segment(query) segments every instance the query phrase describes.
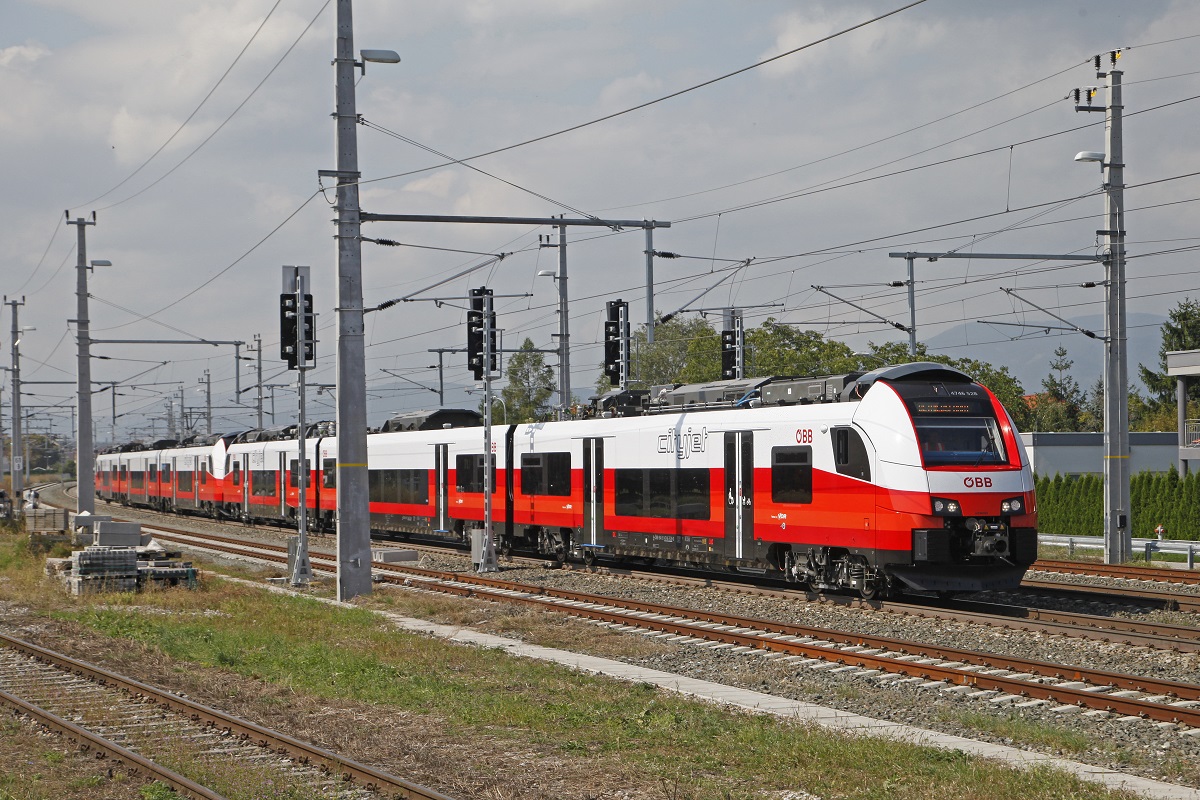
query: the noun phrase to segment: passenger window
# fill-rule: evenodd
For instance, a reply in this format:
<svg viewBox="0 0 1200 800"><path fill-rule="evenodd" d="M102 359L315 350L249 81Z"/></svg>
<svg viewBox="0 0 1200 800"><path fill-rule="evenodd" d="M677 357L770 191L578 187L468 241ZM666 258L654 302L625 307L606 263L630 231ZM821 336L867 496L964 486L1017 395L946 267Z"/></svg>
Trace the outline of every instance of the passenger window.
<svg viewBox="0 0 1200 800"><path fill-rule="evenodd" d="M812 448L808 446L801 447L772 447L772 471L771 478L772 500L778 503L808 504L812 502Z"/></svg>
<svg viewBox="0 0 1200 800"><path fill-rule="evenodd" d="M323 482L322 484L323 488L336 488L336 459L324 459L322 463Z"/></svg>
<svg viewBox="0 0 1200 800"><path fill-rule="evenodd" d="M868 452L860 435L856 430L846 427L834 428L834 443L835 465L839 474L845 475L867 481L871 481L871 476Z"/></svg>

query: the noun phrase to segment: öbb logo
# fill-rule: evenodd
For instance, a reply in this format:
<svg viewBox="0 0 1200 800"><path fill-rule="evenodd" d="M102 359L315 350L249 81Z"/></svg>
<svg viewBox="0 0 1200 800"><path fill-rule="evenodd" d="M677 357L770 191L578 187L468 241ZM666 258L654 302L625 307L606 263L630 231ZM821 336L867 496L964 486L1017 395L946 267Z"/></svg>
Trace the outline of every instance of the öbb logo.
<svg viewBox="0 0 1200 800"><path fill-rule="evenodd" d="M973 477L969 476L964 478L964 485L968 488L992 488L992 479L989 477Z"/></svg>

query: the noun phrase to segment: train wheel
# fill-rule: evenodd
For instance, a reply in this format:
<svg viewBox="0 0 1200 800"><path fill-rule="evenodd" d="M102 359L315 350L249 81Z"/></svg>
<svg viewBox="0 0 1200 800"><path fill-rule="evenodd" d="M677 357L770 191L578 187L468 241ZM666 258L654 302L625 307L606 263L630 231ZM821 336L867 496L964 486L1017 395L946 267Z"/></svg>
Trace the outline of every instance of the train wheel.
<svg viewBox="0 0 1200 800"><path fill-rule="evenodd" d="M590 548L584 548L582 556L584 565L589 568L594 568L596 561L596 556L594 550Z"/></svg>

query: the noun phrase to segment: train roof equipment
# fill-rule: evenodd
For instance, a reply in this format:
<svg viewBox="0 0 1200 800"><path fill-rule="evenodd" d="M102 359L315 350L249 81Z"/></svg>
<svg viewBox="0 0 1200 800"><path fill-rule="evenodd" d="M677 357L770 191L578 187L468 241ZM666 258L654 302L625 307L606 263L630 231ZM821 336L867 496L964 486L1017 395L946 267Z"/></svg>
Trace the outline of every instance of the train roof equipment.
<svg viewBox="0 0 1200 800"><path fill-rule="evenodd" d="M381 433L402 431L435 430L450 428L478 427L483 425L483 416L480 412L468 409L453 409L443 408L441 409L412 411L397 415L387 420L379 430Z"/></svg>

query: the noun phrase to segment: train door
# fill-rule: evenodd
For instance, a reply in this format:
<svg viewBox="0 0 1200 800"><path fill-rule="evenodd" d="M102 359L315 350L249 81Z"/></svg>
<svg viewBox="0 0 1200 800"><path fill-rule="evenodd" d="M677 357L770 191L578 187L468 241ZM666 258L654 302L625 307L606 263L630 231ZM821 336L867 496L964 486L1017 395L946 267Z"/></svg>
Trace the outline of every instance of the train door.
<svg viewBox="0 0 1200 800"><path fill-rule="evenodd" d="M278 462L279 462L277 483L279 500L280 505L279 512L281 518L286 519L288 515L287 492L288 479L287 481L288 452L282 451L278 453ZM297 462L299 468L299 462Z"/></svg>
<svg viewBox="0 0 1200 800"><path fill-rule="evenodd" d="M449 533L451 529L448 505L448 444L434 444L435 454L435 507L434 532L441 534Z"/></svg>
<svg viewBox="0 0 1200 800"><path fill-rule="evenodd" d="M178 507L178 456L172 456L170 460L170 482L169 487L172 509L177 511Z"/></svg>
<svg viewBox="0 0 1200 800"><path fill-rule="evenodd" d="M840 426L832 429L835 467L839 474L855 479L843 489L844 504L843 509L848 529L860 532L848 539L852 546L863 549L868 560L873 560L877 542L876 529L876 502L874 479L874 450L859 430L849 426Z"/></svg>
<svg viewBox="0 0 1200 800"><path fill-rule="evenodd" d="M753 535L753 433L749 431L734 431L724 433L725 517L725 554L726 558L743 559L753 552L749 545Z"/></svg>
<svg viewBox="0 0 1200 800"><path fill-rule="evenodd" d="M602 438L586 438L583 442L583 535L584 543L602 547L601 536L603 532L604 463Z"/></svg>

